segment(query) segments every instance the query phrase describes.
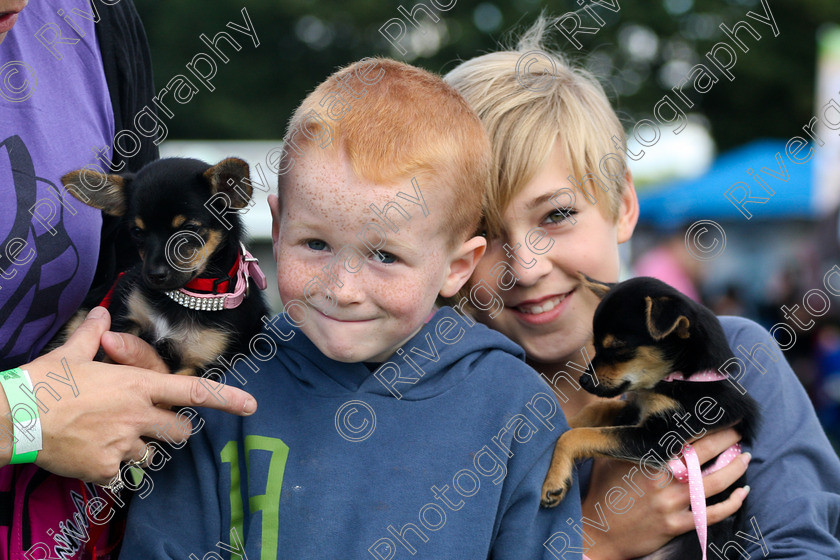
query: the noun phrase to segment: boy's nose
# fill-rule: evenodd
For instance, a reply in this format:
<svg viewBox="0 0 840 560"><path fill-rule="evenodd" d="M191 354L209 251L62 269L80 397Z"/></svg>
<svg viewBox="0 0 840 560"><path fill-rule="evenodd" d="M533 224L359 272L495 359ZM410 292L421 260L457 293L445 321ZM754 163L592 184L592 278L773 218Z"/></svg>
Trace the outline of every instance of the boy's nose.
<svg viewBox="0 0 840 560"><path fill-rule="evenodd" d="M337 304L343 306L350 305L361 302L365 299L364 294L364 289L359 281L355 279L350 279L349 281L342 279L344 285L340 288L334 288Z"/></svg>
<svg viewBox="0 0 840 560"><path fill-rule="evenodd" d="M359 271L355 272L348 271L340 266L341 270L337 274L340 284L333 285L332 289L336 299L336 303L341 306L345 306L362 302L365 298L365 280L360 277Z"/></svg>

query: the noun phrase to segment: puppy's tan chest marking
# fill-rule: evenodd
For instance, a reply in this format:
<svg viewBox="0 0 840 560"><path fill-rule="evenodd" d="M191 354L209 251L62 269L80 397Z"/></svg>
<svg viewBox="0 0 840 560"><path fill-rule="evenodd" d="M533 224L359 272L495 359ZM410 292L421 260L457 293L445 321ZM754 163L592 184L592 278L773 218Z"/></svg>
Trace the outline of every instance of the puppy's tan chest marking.
<svg viewBox="0 0 840 560"><path fill-rule="evenodd" d="M679 402L667 396L658 393L646 391L636 393L635 402L640 411L640 419L639 424L642 424L648 418L653 415L669 415L673 412L679 412L682 408Z"/></svg>
<svg viewBox="0 0 840 560"><path fill-rule="evenodd" d="M127 299L128 317L138 328L134 334L145 331L151 333L153 341L157 342L165 339L171 342L181 359L183 366L190 368L199 368L212 362L220 355L225 353L228 347L230 339L230 333L221 329L203 327L197 324L188 322L178 323L173 323L153 309L146 299L137 291L133 291Z"/></svg>
<svg viewBox="0 0 840 560"><path fill-rule="evenodd" d="M188 367L199 368L210 363L227 350L229 343L229 333L220 330L205 328L183 329L183 337L178 345L183 364Z"/></svg>
<svg viewBox="0 0 840 560"><path fill-rule="evenodd" d="M142 295L136 289L129 293L126 303L128 311L127 318L137 327L137 331L132 334L143 331L154 333L156 338L158 338L154 323L152 320L152 311L151 307Z"/></svg>

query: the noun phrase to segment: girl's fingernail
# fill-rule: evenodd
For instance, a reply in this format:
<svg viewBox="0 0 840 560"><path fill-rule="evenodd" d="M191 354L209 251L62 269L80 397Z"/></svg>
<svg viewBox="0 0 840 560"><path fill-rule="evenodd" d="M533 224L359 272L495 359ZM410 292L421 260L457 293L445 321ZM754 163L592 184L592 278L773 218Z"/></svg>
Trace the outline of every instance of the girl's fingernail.
<svg viewBox="0 0 840 560"><path fill-rule="evenodd" d="M750 490L751 489L749 485L747 485L743 487L745 495L745 497L749 494Z"/></svg>
<svg viewBox="0 0 840 560"><path fill-rule="evenodd" d="M742 462L743 461L746 467L747 466L748 466L752 457L750 452L747 452L741 455Z"/></svg>

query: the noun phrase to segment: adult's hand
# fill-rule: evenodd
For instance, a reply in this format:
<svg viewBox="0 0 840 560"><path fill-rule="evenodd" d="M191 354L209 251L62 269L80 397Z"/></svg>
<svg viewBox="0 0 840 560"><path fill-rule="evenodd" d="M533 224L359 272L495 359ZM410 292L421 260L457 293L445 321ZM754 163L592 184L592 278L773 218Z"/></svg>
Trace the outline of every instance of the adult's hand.
<svg viewBox="0 0 840 560"><path fill-rule="evenodd" d="M40 415L43 433L43 448L38 454L37 465L56 474L105 484L116 475L122 461L137 460L143 455L146 443L141 436L179 443L188 438L193 428L183 417L176 419L175 413L159 406L205 406L241 415L251 415L257 408L255 399L244 391L200 378L160 374L168 372L166 366L150 346L133 336L108 332L110 317L105 308L95 308L64 345L22 367L29 371L41 408ZM7 400L0 390L0 466L8 464L11 456L11 425ZM117 365L92 361L101 344Z"/></svg>
<svg viewBox="0 0 840 560"><path fill-rule="evenodd" d="M596 458L593 467L589 491L582 504L583 515L597 523L599 518L595 505L599 503L610 529L604 532L585 526L586 535L594 540L594 545L585 553L593 560L620 560L639 557L654 552L675 537L695 529L692 515L689 509L689 486L673 480L667 484L668 476L664 474L661 479L649 479L638 471L623 481L634 467L631 463ZM725 467L703 478L706 498L716 495L734 484L746 470L749 460L749 453L743 453ZM740 435L732 428L708 434L692 443L702 464L723 452L740 439ZM707 507L707 524L712 525L735 513L741 506L749 491L739 487L725 501ZM616 509L627 507L630 499L634 500L632 506L622 514L616 514L607 508L605 498L607 493L613 486L627 490L627 496L616 504ZM643 495L639 496L628 480L632 480Z"/></svg>

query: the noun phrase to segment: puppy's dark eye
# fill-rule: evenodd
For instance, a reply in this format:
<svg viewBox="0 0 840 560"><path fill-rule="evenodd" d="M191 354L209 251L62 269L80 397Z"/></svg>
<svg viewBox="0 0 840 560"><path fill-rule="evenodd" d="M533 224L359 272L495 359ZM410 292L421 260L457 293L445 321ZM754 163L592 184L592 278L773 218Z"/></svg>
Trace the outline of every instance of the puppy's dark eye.
<svg viewBox="0 0 840 560"><path fill-rule="evenodd" d="M129 231L132 238L136 241L141 241L145 236L145 231L140 228L136 226L132 226Z"/></svg>
<svg viewBox="0 0 840 560"><path fill-rule="evenodd" d="M195 220L191 220L182 225L181 229L189 231L200 232L198 233L205 232L207 228L201 223Z"/></svg>

